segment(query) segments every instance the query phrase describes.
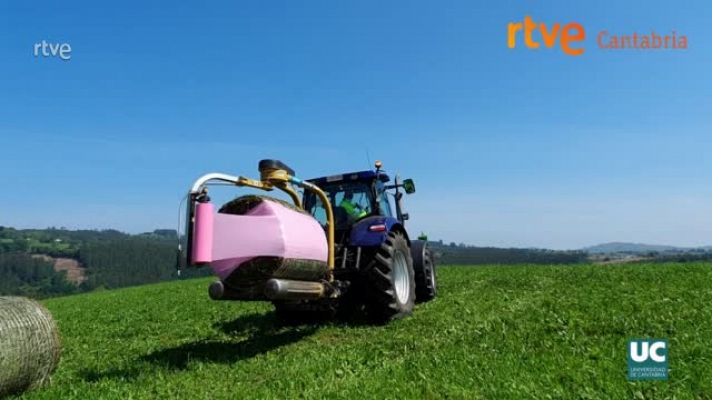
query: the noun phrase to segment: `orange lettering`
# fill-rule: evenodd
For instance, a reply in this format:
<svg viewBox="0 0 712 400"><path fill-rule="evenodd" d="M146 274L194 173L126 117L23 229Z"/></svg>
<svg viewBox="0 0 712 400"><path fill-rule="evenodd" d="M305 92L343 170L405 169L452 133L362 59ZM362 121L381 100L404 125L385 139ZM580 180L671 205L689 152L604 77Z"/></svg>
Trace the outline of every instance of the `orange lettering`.
<svg viewBox="0 0 712 400"><path fill-rule="evenodd" d="M571 42L581 41L585 39L585 31L582 25L578 23L568 23L563 29L560 40L562 49L566 54L573 56L577 56L583 54L585 50L584 48L571 48L569 44ZM576 34L571 34L571 31L576 31Z"/></svg>
<svg viewBox="0 0 712 400"><path fill-rule="evenodd" d="M532 31L536 29L537 25L530 16L525 16L524 22L525 30L525 41L526 45L530 48L538 48L540 44L532 39Z"/></svg>
<svg viewBox="0 0 712 400"><path fill-rule="evenodd" d="M522 24L520 23L516 23L510 22L508 25L508 47L511 48L515 48L516 44L516 32L522 29Z"/></svg>
<svg viewBox="0 0 712 400"><path fill-rule="evenodd" d="M555 48L558 37L560 47L565 54L572 56L577 56L582 55L585 51L583 43L578 47L572 47L572 43L585 41L586 33L582 24L575 22L568 23L562 27L562 24L556 23L550 26L543 22L539 23L535 22L531 16L526 15L522 22L512 22L508 23L507 31L508 35L508 48L515 48L517 43L517 36L519 31L523 31L524 40L526 47L533 49L539 49L542 42L546 48ZM598 45L603 48L602 41L608 33L603 30L598 36ZM534 33L539 28L542 40L540 41L535 40ZM610 44L604 47L609 48L613 46ZM675 41L674 34L673 41Z"/></svg>
<svg viewBox="0 0 712 400"><path fill-rule="evenodd" d="M551 34L548 33L545 23L541 23L540 28L543 41L546 47L550 48L553 47L560 28L560 24L558 23L554 24Z"/></svg>

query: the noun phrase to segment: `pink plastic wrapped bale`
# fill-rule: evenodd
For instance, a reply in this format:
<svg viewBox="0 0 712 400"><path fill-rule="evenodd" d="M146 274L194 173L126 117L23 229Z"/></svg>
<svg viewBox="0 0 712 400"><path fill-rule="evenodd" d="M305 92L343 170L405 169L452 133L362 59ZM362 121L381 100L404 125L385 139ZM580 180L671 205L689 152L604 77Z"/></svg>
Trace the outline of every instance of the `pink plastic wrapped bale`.
<svg viewBox="0 0 712 400"><path fill-rule="evenodd" d="M215 274L231 289L240 293L244 299L263 299L264 283L271 278L278 278L313 281L324 279L328 272L327 260L328 248L324 229L313 217L302 210L280 200L267 197L250 195L240 197L224 205L215 214L210 203L197 204L193 243L193 263L209 263Z"/></svg>

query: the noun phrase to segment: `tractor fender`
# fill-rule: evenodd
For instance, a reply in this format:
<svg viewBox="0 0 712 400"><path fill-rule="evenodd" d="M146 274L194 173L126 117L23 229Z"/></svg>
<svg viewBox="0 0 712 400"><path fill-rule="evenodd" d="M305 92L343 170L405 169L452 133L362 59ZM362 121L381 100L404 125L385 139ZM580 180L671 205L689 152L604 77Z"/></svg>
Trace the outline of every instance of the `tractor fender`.
<svg viewBox="0 0 712 400"><path fill-rule="evenodd" d="M353 246L379 246L386 238L389 233L393 231L402 233L410 246L410 240L402 224L396 218L379 216L372 216L363 219L355 223L351 229L350 238L350 244ZM378 225L385 225L386 229L383 231L372 231L368 228Z"/></svg>

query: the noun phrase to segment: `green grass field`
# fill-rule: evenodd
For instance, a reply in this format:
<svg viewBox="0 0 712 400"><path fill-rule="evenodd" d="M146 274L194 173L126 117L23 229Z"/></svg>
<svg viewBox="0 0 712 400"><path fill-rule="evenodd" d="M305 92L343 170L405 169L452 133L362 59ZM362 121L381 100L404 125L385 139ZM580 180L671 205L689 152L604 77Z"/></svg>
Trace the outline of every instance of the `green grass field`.
<svg viewBox="0 0 712 400"><path fill-rule="evenodd" d="M276 322L270 304L218 302L209 301L206 291L209 279L183 281L52 299L44 302L58 320L64 341L64 356L50 386L24 395L26 399L161 398L462 398L537 398L589 398L593 399L646 398L712 398L712 265L701 263L587 266L524 266L446 267L439 270L440 297L433 302L417 306L413 316L384 326L339 323L282 327ZM669 346L670 380L661 382L627 382L626 341L638 337L668 338Z"/></svg>

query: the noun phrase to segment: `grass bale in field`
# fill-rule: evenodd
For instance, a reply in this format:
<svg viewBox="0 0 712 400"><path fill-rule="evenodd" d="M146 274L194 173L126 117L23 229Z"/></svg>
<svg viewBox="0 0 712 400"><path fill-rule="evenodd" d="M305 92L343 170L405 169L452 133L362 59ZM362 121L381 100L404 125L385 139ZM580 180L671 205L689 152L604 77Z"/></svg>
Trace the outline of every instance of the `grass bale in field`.
<svg viewBox="0 0 712 400"><path fill-rule="evenodd" d="M60 359L61 349L60 337L57 326L48 310L38 303L30 299L19 297L0 297L0 397L41 386L49 381L49 377L56 367Z"/></svg>
<svg viewBox="0 0 712 400"><path fill-rule="evenodd" d="M246 261L242 261L227 278L223 279L224 283L238 296L242 299L252 299L257 300L264 299L265 284L270 278L287 279L302 281L320 281L328 278L329 269L325 256L323 261L305 258L293 258L287 257L282 254L268 254L254 257ZM267 196L251 195L246 195L234 199L222 206L218 212L223 214L242 215L248 215L265 203L273 203L284 208L289 212L303 214L318 227L319 235L324 242L324 249L326 249L326 240L323 235L323 231L316 220L303 209L285 201ZM288 224L282 221L282 226L279 230L274 232L276 236L263 239L285 243L282 247L289 247L288 241L294 239L294 232L302 232L301 225ZM301 249L300 253L311 254L312 250ZM285 234L285 231L293 234ZM236 242L236 246L241 244Z"/></svg>

